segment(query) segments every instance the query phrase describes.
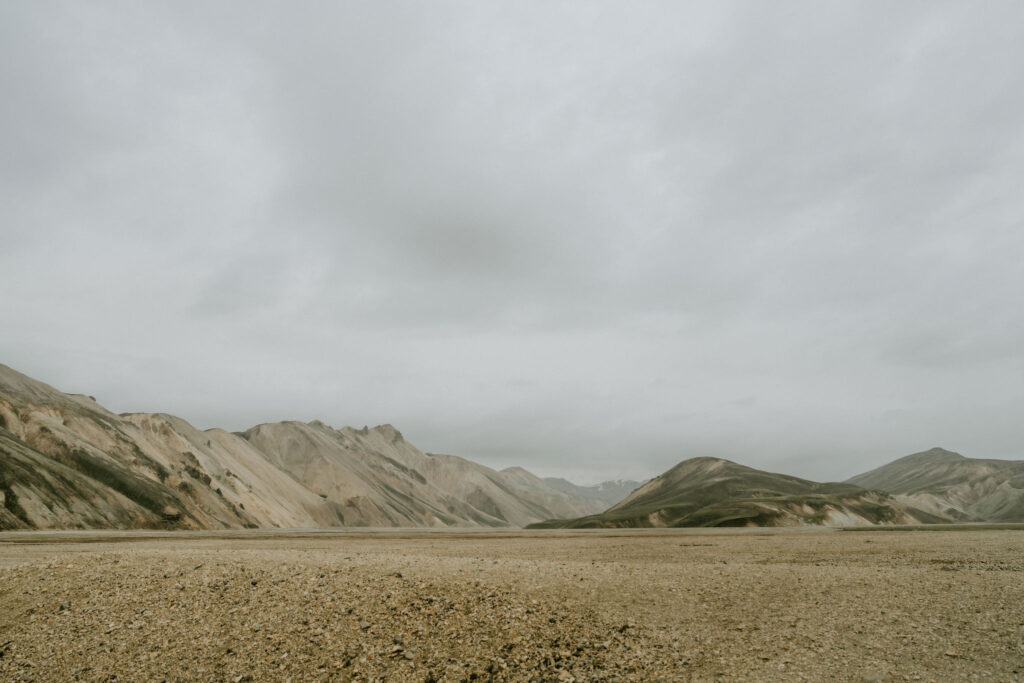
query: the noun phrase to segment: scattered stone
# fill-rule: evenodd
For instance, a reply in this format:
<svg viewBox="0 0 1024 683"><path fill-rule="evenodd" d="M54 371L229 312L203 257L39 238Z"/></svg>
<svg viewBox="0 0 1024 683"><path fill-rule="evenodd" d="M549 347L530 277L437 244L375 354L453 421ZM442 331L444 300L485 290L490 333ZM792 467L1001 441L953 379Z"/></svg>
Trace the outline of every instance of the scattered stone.
<svg viewBox="0 0 1024 683"><path fill-rule="evenodd" d="M974 676L981 682L1019 679L1023 557L1015 531L897 534L872 533L872 554L862 553L863 535L839 531L748 533L717 530L714 547L694 544L682 555L670 536L697 532L670 530L636 534L621 530L612 535L533 536L523 532L432 536L411 540L345 530L335 542L328 532L306 545L262 535L242 543L196 544L182 539L92 544L71 567L57 554L67 549L58 542L0 544L0 680L195 680L260 681L264 680L509 681L785 680L942 681ZM934 557L948 558L964 568L951 586L951 575L935 571ZM354 550L352 561L344 562L334 542ZM410 581L392 581L400 565L410 570ZM721 573L722 557L729 561L730 577Z"/></svg>

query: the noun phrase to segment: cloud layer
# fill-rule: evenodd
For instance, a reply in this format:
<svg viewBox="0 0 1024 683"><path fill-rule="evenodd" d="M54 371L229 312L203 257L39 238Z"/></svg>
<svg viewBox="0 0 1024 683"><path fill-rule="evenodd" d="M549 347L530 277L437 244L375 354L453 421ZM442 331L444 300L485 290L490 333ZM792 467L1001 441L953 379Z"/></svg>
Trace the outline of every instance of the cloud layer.
<svg viewBox="0 0 1024 683"><path fill-rule="evenodd" d="M939 444L978 457L1022 457L1024 346L1024 7L1015 2L846 4L794 3L323 3L299 7L278 3L7 3L0 7L0 288L0 361L71 391L91 392L112 409L174 412L199 425L241 429L265 420L318 418L335 425L392 422L421 447L583 480L650 476L687 457L710 454L822 478L842 478L901 454Z"/></svg>

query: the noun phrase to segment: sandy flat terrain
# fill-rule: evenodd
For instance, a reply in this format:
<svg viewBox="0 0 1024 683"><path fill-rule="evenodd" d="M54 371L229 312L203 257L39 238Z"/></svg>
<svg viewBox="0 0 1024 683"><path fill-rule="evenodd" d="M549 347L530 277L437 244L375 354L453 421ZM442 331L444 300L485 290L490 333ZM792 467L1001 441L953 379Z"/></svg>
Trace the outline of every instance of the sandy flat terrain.
<svg viewBox="0 0 1024 683"><path fill-rule="evenodd" d="M706 530L567 532L319 532L0 534L0 680L210 680L445 680L638 680L1024 680L1024 531L1006 528L952 531Z"/></svg>

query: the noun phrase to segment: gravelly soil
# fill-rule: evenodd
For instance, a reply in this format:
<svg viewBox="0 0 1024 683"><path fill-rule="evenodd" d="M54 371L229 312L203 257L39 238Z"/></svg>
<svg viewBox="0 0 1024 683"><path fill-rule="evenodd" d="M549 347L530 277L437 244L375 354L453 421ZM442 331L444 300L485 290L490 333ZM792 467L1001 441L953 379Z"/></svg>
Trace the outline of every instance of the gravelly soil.
<svg viewBox="0 0 1024 683"><path fill-rule="evenodd" d="M649 531L465 533L399 532L181 534L0 534L0 681L198 680L599 681L622 680L1024 680L1024 531L1007 530L879 532L872 531Z"/></svg>

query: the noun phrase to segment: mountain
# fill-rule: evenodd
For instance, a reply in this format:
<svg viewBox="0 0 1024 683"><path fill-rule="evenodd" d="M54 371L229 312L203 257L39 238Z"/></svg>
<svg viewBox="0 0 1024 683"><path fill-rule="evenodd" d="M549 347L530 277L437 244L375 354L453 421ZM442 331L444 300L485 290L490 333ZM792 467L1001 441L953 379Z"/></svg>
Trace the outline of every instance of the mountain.
<svg viewBox="0 0 1024 683"><path fill-rule="evenodd" d="M3 526L37 528L120 528L143 527L207 528L259 526L271 520L256 509L245 510L243 499L219 494L204 479L209 476L200 457L209 462L208 451L224 448L214 435L179 434L164 416L117 416L86 396L65 394L0 365L0 491L6 511ZM296 514L301 507L301 490L297 487L287 498ZM263 483L258 476L249 478L246 488L260 490ZM286 519L286 509L270 509L271 517ZM189 437L202 439L202 449L189 447ZM254 457L252 464L259 468L261 458Z"/></svg>
<svg viewBox="0 0 1024 683"><path fill-rule="evenodd" d="M551 520L531 525L532 528L770 526L904 524L946 520L900 504L887 494L846 483L819 483L787 475L765 472L719 458L699 457L684 461L634 491L626 498L601 514L566 520Z"/></svg>
<svg viewBox="0 0 1024 683"><path fill-rule="evenodd" d="M579 499L592 500L603 506L602 510L607 508L623 500L644 483L631 480L617 480L607 481L591 486L580 486L562 478L545 478L544 481L554 488Z"/></svg>
<svg viewBox="0 0 1024 683"><path fill-rule="evenodd" d="M688 459L649 482L617 481L584 488L562 479L542 479L517 466L498 471L458 456L422 453L391 426L335 429L319 421L267 423L236 434L219 429L200 430L173 415L140 413L113 414L87 395L67 394L0 364L0 529L121 528L191 529L354 526L487 527L576 527L851 525L965 521L1024 522L1024 461L972 459L938 448L910 455L841 483L821 483L755 469L717 458Z"/></svg>
<svg viewBox="0 0 1024 683"><path fill-rule="evenodd" d="M967 458L960 454L939 448L935 448L898 459L886 465L849 479L847 483L876 489L890 493L898 500L935 514L965 521L1024 522L1024 461Z"/></svg>
<svg viewBox="0 0 1024 683"><path fill-rule="evenodd" d="M537 486L519 473L506 474L457 456L425 454L406 441L400 432L390 425L359 429L348 427L336 430L318 421L309 423L287 422L257 426L243 433L243 437L278 467L289 473L305 486L329 500L343 502L342 512L347 523L368 526L454 526L467 524L489 526L522 526L552 513L559 514L581 510L593 511L593 507L563 495L551 496L541 480L522 470L523 474L542 485Z"/></svg>
<svg viewBox="0 0 1024 683"><path fill-rule="evenodd" d="M607 508L610 504L600 496L591 495L591 490L598 487L582 487L560 479L568 484L568 488L563 488L548 478L541 478L520 467L510 467L500 472L508 480L530 492L530 495L542 501L548 509L559 510L558 517L571 517L595 514ZM613 502L619 500L624 496L617 496Z"/></svg>
<svg viewBox="0 0 1024 683"><path fill-rule="evenodd" d="M0 364L0 529L33 528L154 528L205 529L255 527L390 526L519 526L551 517L591 514L604 506L559 491L525 471L499 472L462 458L423 454L391 426L334 429L320 422L284 422L260 425L240 434L217 429L198 430L183 419L165 414L113 414L88 396L66 394Z"/></svg>

